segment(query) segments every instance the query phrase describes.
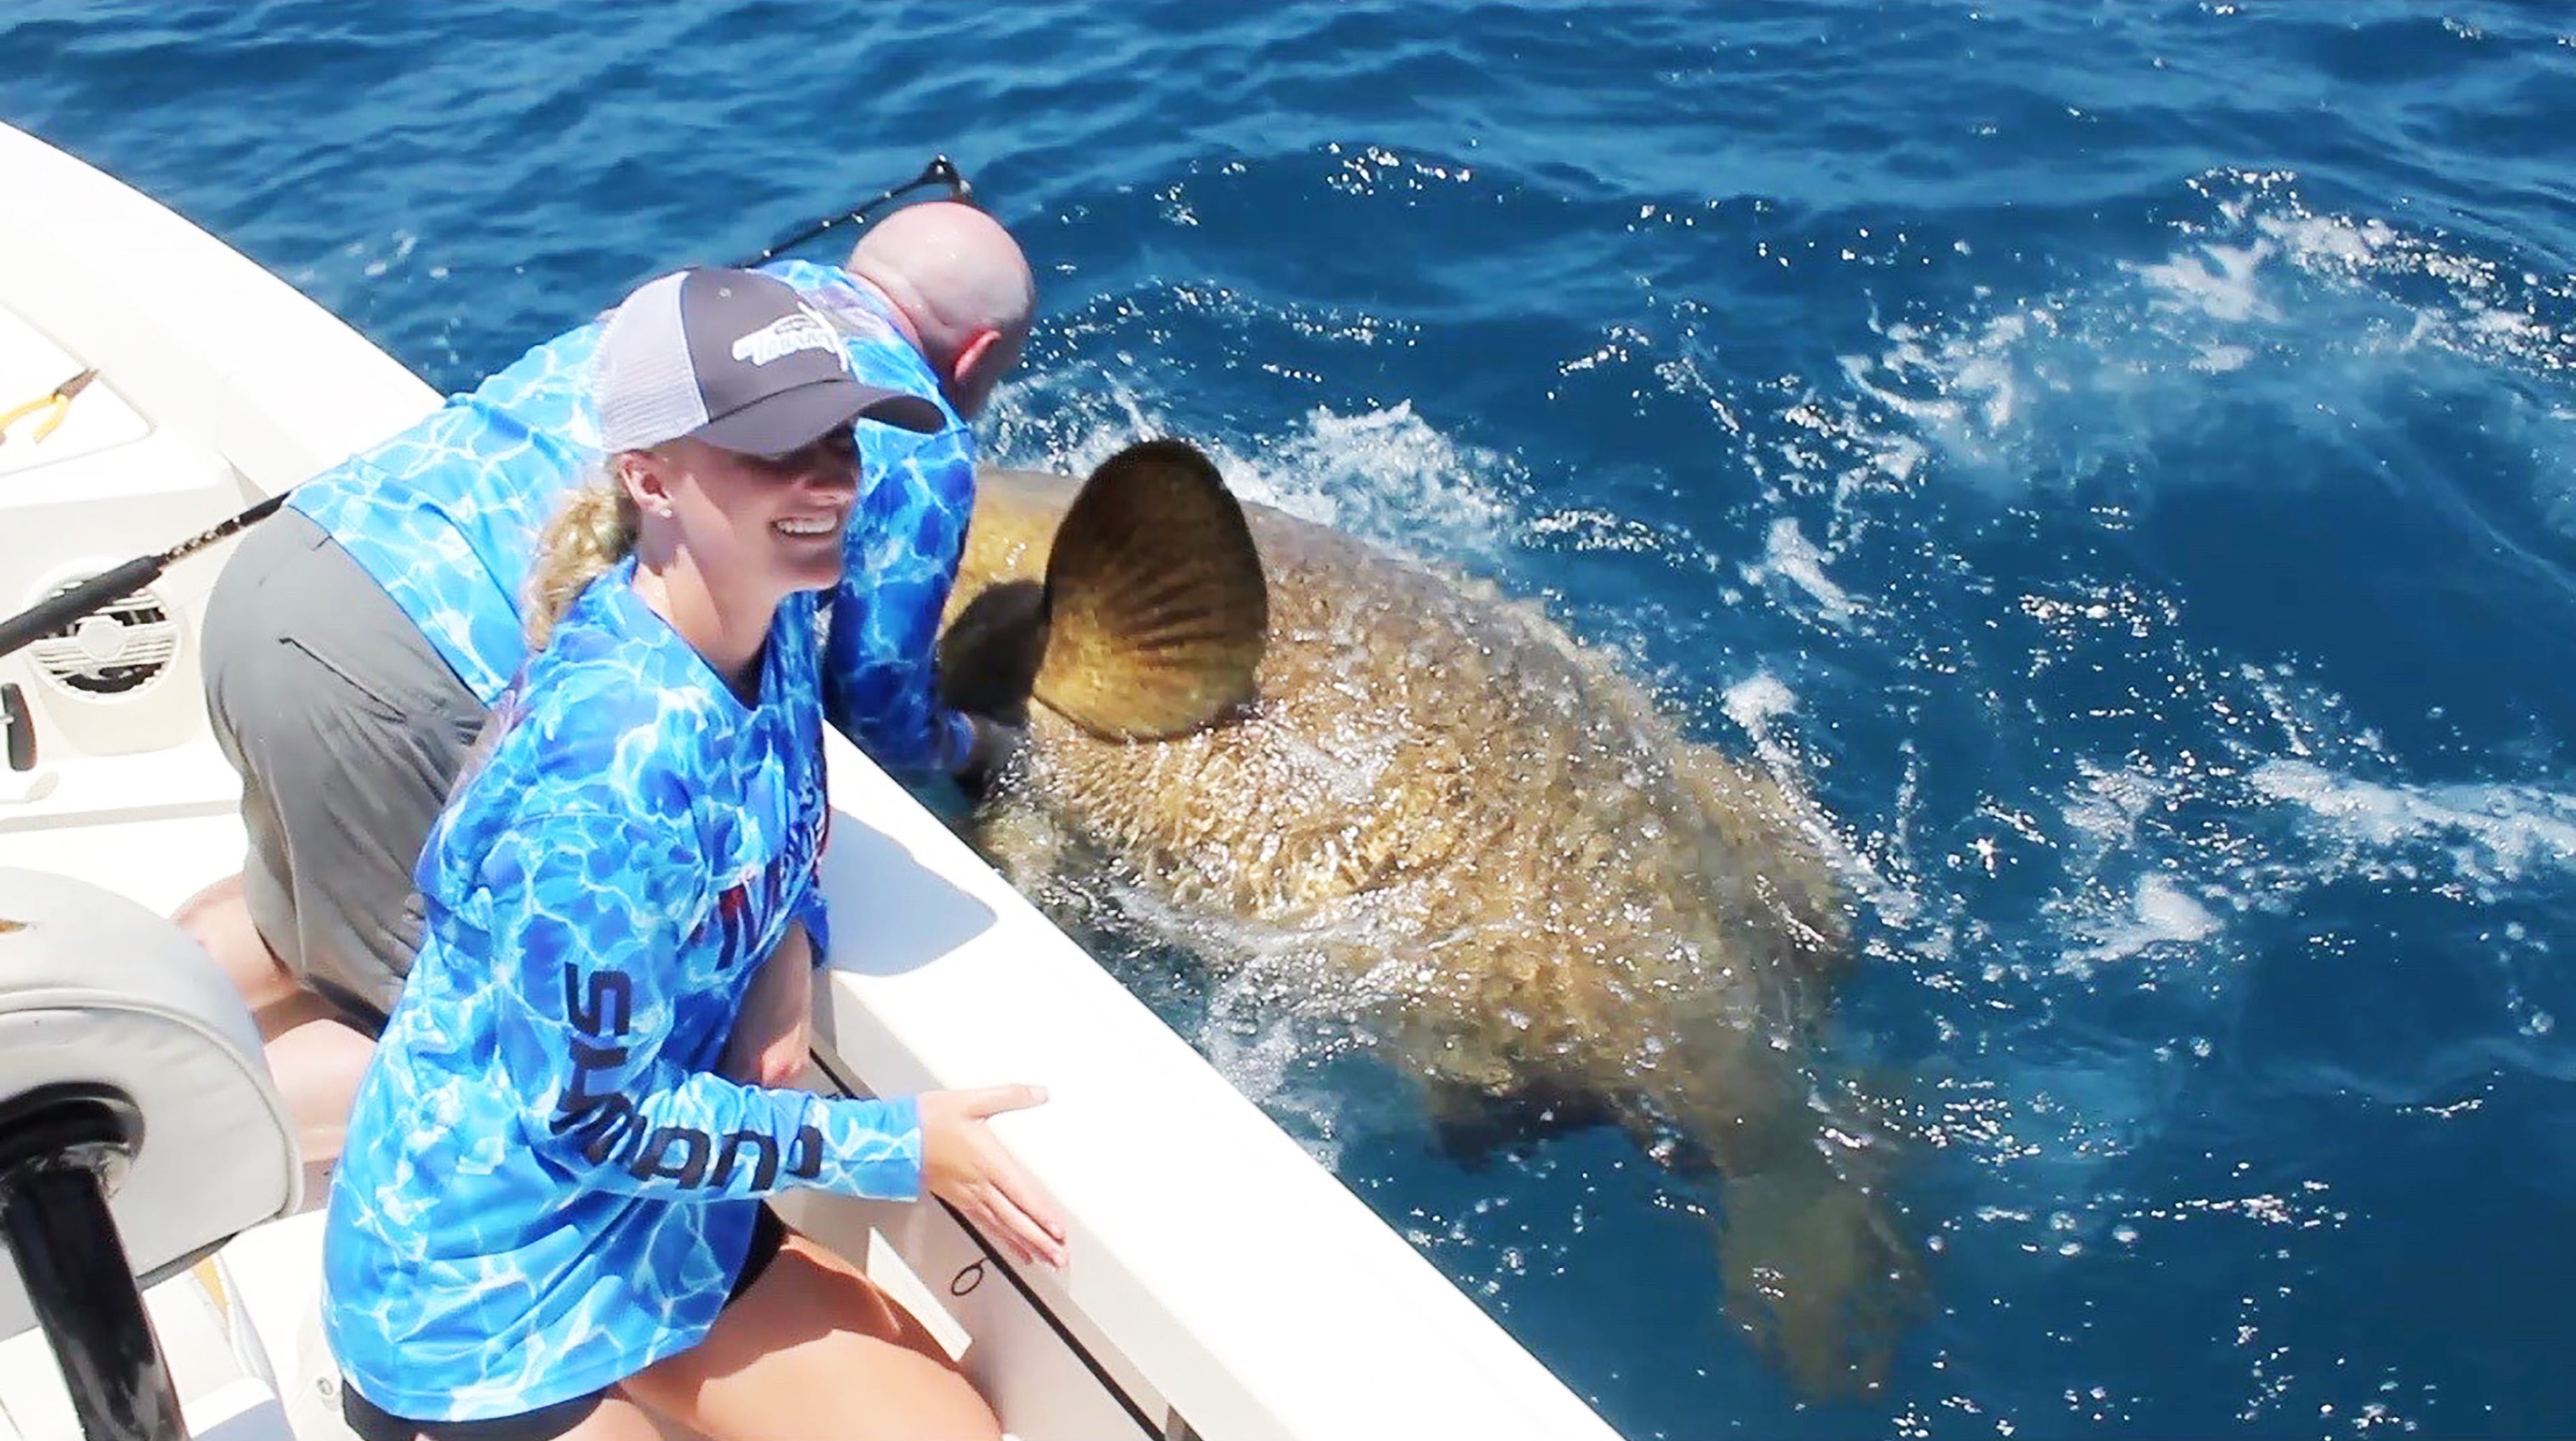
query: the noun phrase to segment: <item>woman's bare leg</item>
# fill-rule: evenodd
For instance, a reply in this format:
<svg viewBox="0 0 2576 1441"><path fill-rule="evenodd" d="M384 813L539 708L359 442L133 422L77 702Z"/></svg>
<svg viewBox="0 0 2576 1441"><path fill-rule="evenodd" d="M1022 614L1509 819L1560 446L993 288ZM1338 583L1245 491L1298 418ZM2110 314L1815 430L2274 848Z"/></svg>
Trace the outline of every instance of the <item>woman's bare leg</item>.
<svg viewBox="0 0 2576 1441"><path fill-rule="evenodd" d="M632 1400L612 1391L582 1423L560 1434L556 1441L666 1441L666 1433L652 1414Z"/></svg>
<svg viewBox="0 0 2576 1441"><path fill-rule="evenodd" d="M610 1389L577 1424L552 1434L551 1441L691 1441L685 1432L676 1431L618 1389ZM488 1432L497 1427L507 1427L510 1434L527 1435L535 1423L516 1417L501 1421L433 1423L436 1434L450 1438ZM433 1434L427 1431L414 1431L414 1441Z"/></svg>
<svg viewBox="0 0 2576 1441"><path fill-rule="evenodd" d="M761 1441L774 1437L986 1441L1001 1435L995 1414L924 1327L845 1260L791 1229L778 1253L754 1283L725 1310L702 1342L627 1379L622 1388L650 1408L719 1441Z"/></svg>

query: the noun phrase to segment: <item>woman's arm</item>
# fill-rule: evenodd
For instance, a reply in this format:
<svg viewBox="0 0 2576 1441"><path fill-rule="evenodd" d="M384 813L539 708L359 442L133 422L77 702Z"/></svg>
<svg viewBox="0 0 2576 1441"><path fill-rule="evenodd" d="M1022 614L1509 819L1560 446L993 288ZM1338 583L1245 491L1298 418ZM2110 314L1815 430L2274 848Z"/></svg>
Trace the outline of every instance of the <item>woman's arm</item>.
<svg viewBox="0 0 2576 1441"><path fill-rule="evenodd" d="M914 1199L922 1189L922 1136L915 1102L826 1098L795 1090L747 1086L683 1063L687 1038L678 1035L680 956L696 940L708 906L703 860L689 837L605 814L579 813L537 817L513 828L485 859L480 882L489 895L493 983L500 989L498 1063L519 1098L531 1142L581 1184L637 1194L709 1197L762 1195L795 1186L887 1199Z"/></svg>
<svg viewBox="0 0 2576 1441"><path fill-rule="evenodd" d="M504 988L500 1061L524 1101L529 1136L581 1184L639 1195L753 1197L797 1186L883 1199L915 1199L927 1188L1023 1260L1063 1264L1065 1228L1058 1206L991 1132L990 1116L1043 1103L1044 1093L1022 1086L927 1093L916 1099L863 1100L744 1085L672 1059L679 954L705 918L703 867L691 846L619 818L558 815L522 824L503 839L484 868L491 889L496 983ZM798 979L800 1016L810 1016L811 949L792 928L763 966Z"/></svg>

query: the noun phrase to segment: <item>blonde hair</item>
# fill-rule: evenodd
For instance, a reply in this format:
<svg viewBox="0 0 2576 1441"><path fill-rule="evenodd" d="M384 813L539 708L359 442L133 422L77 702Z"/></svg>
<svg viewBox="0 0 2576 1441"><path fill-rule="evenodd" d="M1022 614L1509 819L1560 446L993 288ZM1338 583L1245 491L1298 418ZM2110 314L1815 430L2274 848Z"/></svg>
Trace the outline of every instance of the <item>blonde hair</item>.
<svg viewBox="0 0 2576 1441"><path fill-rule="evenodd" d="M588 583L630 554L638 540L640 521L638 508L610 459L564 499L542 532L527 587L525 631L530 651L541 650L558 622Z"/></svg>

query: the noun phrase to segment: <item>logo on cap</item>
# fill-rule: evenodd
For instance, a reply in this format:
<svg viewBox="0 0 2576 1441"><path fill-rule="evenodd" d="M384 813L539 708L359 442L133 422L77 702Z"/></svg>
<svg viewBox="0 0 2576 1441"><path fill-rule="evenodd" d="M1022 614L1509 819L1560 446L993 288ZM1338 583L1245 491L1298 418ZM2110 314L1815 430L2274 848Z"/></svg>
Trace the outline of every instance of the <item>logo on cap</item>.
<svg viewBox="0 0 2576 1441"><path fill-rule="evenodd" d="M734 360L758 367L792 354L807 350L823 350L833 354L845 371L848 367L847 357L843 356L828 324L809 308L800 306L794 314L784 316L759 329L743 335L733 343L730 353Z"/></svg>

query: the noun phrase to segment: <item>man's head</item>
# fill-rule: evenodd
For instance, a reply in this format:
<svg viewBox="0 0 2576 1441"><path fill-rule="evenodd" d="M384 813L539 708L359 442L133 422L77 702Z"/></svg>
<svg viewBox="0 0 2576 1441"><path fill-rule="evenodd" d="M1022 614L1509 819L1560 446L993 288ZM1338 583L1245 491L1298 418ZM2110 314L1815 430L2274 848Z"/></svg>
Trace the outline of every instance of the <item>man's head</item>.
<svg viewBox="0 0 2576 1441"><path fill-rule="evenodd" d="M1020 247L996 220L967 204L942 200L899 209L871 226L856 244L846 269L878 288L905 313L952 406L970 419L981 411L998 383L1018 362L1028 334L1035 303L1034 279Z"/></svg>

